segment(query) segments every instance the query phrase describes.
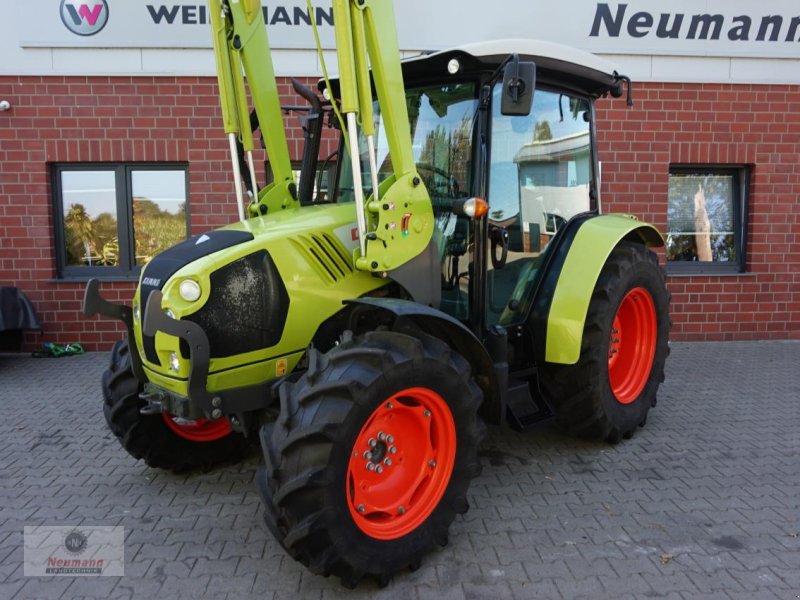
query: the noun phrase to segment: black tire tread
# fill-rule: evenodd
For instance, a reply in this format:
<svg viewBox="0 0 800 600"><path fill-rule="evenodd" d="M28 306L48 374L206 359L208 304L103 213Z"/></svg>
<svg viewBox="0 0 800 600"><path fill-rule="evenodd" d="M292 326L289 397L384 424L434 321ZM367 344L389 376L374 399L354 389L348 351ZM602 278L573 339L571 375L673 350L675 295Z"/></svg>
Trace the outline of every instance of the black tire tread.
<svg viewBox="0 0 800 600"><path fill-rule="evenodd" d="M632 437L638 426L644 426L649 409L655 405L658 386L664 379L664 365L669 352L667 337L671 324L668 314L656 314L660 324L655 358L649 380L641 396L647 398L641 405L639 418L633 423L619 421L608 411L603 400L603 387L608 385L602 374L607 372L607 358L605 353L608 335L608 311L614 310L613 300L628 273L637 265L645 264L651 271L658 273L659 289L654 291L661 296L668 308L670 295L666 288L664 270L658 266L658 257L639 243L622 242L612 252L601 272L591 298L584 329L580 358L575 365L557 365L547 362L541 370L540 385L554 409L557 422L567 433L579 437L614 443ZM659 298L654 298L658 313Z"/></svg>
<svg viewBox="0 0 800 600"><path fill-rule="evenodd" d="M457 459L448 490L437 508L425 524L430 532L426 550L435 543L446 543L448 529L455 515L467 511L466 490L472 477L481 472L476 447L486 434L486 428L476 414L483 398L480 389L471 378L469 363L438 339L423 335L419 337L391 332L370 332L358 339L348 339L325 355L310 350L310 363L314 367L295 384L284 386L281 391L281 413L276 423L263 426L260 436L266 465L257 473L257 482L264 501L266 525L292 556L318 574L339 576L346 587L354 587L364 576L371 576L381 585L386 585L397 570L419 568L419 552L393 561L376 560L367 568L349 545L335 539L331 531L336 522L346 518L321 502L323 487L333 484L330 457L334 449L351 441L340 439L340 425L364 396L364 391L381 379L386 372L408 363L418 364L422 361L437 361L466 384L468 392L461 402L451 406L456 423L463 423L463 435L459 431L459 455L465 458L461 463Z"/></svg>
<svg viewBox="0 0 800 600"><path fill-rule="evenodd" d="M168 428L161 415L142 415L139 411L145 402L138 397L143 387L132 371L127 340L121 340L113 347L109 368L102 376L103 412L109 428L125 450L134 458L143 460L150 467L179 472L195 469L209 470L215 467L240 461L248 450L249 442L243 435L234 432L221 439L209 442L193 442L180 437Z"/></svg>

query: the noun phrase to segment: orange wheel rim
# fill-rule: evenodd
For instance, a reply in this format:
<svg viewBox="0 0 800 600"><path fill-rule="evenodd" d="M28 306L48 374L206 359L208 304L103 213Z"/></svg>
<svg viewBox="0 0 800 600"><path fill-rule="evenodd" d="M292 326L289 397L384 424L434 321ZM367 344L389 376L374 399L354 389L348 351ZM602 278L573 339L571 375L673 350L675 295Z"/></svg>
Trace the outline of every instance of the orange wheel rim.
<svg viewBox="0 0 800 600"><path fill-rule="evenodd" d="M620 304L613 322L609 340L608 361L609 383L617 401L623 404L631 404L640 395L649 378L655 353L657 336L657 322L654 302L649 292L644 287L638 287L629 291Z"/></svg>
<svg viewBox="0 0 800 600"><path fill-rule="evenodd" d="M454 466L456 451L456 431L452 414L447 404L439 394L427 388L415 387L396 393L381 404L369 417L358 435L350 454L346 490L348 507L356 525L366 534L376 539L389 540L401 537L415 530L431 515L447 489Z"/></svg>
<svg viewBox="0 0 800 600"><path fill-rule="evenodd" d="M168 427L179 436L185 439L195 442L211 442L222 438L233 432L227 419L219 419L211 420L203 419L189 420L176 417L164 411L162 415Z"/></svg>

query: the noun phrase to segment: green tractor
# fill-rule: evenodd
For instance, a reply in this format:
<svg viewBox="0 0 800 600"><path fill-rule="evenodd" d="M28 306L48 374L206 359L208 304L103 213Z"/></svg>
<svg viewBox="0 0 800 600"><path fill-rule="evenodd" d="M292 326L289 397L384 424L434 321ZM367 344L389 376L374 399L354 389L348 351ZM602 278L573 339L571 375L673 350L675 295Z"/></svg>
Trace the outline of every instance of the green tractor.
<svg viewBox="0 0 800 600"><path fill-rule="evenodd" d="M333 0L339 77L320 81L321 96L295 82L295 87L309 102L304 160L298 187L291 169L265 26L258 0L210 0L225 129L230 140L240 222L192 237L157 256L144 267L131 307L112 304L101 298L96 280L88 284L83 310L122 319L128 338L116 345L103 380L104 413L111 430L131 456L162 469L206 468L239 460L255 438L260 440L265 463L257 475L266 524L287 552L316 573L339 576L349 586L368 575L385 584L398 570L417 567L424 552L446 543L451 520L468 509L467 487L480 470L478 449L489 422L522 429L550 417L574 435L613 442L632 436L654 406L668 351L669 297L657 258L648 248L664 245L659 231L629 215L601 214L594 102L605 95L630 97L630 81L598 57L554 44L519 40L478 43L400 61L391 4L386 0ZM324 116L342 134L336 174L324 192L317 176L320 133ZM259 188L252 158L253 129L260 127L275 180ZM249 114L243 69L255 109Z"/></svg>

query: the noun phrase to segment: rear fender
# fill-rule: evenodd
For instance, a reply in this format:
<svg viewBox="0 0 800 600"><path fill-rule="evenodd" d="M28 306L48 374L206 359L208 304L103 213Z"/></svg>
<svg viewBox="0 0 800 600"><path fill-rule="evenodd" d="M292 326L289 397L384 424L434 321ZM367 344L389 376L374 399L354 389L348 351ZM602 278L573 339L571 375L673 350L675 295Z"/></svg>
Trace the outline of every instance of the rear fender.
<svg viewBox="0 0 800 600"><path fill-rule="evenodd" d="M579 224L563 261L559 261L550 266L559 269L547 316L544 360L551 363L574 364L579 359L584 326L590 300L601 271L614 248L623 240L638 242L650 247L659 247L664 245L663 237L654 226L639 221L631 215L617 214L606 214L587 218ZM553 273L544 275L552 280Z"/></svg>

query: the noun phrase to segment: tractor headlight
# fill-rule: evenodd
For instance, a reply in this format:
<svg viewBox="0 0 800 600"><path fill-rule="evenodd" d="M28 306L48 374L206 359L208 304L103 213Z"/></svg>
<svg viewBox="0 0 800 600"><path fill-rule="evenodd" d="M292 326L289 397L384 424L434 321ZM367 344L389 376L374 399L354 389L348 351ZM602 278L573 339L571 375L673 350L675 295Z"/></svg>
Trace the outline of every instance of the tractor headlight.
<svg viewBox="0 0 800 600"><path fill-rule="evenodd" d="M191 279L184 279L179 286L179 294L186 302L193 302L199 299L201 295L201 289L199 284L195 281Z"/></svg>
<svg viewBox="0 0 800 600"><path fill-rule="evenodd" d="M176 352L171 352L169 358L169 363L170 367L173 372L178 373L180 369L180 361L178 356Z"/></svg>
<svg viewBox="0 0 800 600"><path fill-rule="evenodd" d="M459 72L460 66L460 62L455 57L448 62L447 69L449 74L454 75Z"/></svg>

